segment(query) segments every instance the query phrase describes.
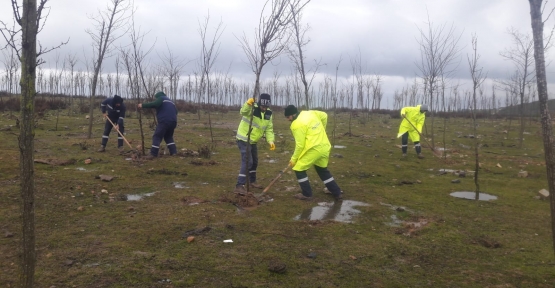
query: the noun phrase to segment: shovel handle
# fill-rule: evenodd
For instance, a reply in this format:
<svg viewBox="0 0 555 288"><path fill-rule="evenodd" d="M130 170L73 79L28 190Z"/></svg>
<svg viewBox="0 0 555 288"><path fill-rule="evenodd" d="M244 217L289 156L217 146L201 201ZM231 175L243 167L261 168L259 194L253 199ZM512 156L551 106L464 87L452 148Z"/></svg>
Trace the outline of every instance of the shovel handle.
<svg viewBox="0 0 555 288"><path fill-rule="evenodd" d="M130 148L130 149L134 149L133 148L125 137L121 132L121 131L118 130L120 129L115 129L118 133L124 140ZM106 119L111 123L114 128L117 126L111 121L111 119L107 116L105 116Z"/></svg>
<svg viewBox="0 0 555 288"><path fill-rule="evenodd" d="M266 193L270 188L287 170L290 166L290 164L288 164L288 166L286 168L279 172L279 173L269 184L262 192L262 193Z"/></svg>

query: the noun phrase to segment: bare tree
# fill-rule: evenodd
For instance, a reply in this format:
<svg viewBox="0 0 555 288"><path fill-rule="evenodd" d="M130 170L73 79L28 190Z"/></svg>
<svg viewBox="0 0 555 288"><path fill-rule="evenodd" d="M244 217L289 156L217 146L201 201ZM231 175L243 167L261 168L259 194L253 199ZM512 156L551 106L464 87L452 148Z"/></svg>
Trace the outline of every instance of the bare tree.
<svg viewBox="0 0 555 288"><path fill-rule="evenodd" d="M104 11L98 11L98 15L91 17L94 23L94 28L86 30L93 42L92 48L95 55L93 62L93 76L91 86L89 116L88 139L92 137L93 114L94 108L94 99L96 95L97 84L104 60L111 52L114 41L121 37L125 33L116 33L123 28L127 21L128 17L126 13L130 8L130 3L125 0L111 0Z"/></svg>
<svg viewBox="0 0 555 288"><path fill-rule="evenodd" d="M337 102L338 98L337 93L337 83L338 73L339 67L342 61L342 57L341 55L336 66L335 80L334 82L333 95L332 97L333 101L333 105L334 115L333 120L332 141L332 148L336 147L335 146L335 140L337 124Z"/></svg>
<svg viewBox="0 0 555 288"><path fill-rule="evenodd" d="M267 0L264 5L260 16L258 28L255 29L255 34L253 46L245 34L239 39L241 46L247 57L252 70L256 77L253 95L255 99L260 93L260 76L265 65L269 62L281 55L283 51L287 48L289 40L291 36L290 31L287 29L295 15L299 14L305 6L311 0ZM264 15L268 7L269 15Z"/></svg>
<svg viewBox="0 0 555 288"><path fill-rule="evenodd" d="M257 98L260 93L260 76L265 65L282 54L287 47L291 36L290 31L287 29L295 15L301 12L304 7L310 0L267 0L264 5L261 14L258 27L255 31L254 43L252 47L245 33L239 40L243 50L247 57L252 70L255 75L255 84L253 92L253 98ZM263 16L269 3L270 4L269 11L270 15ZM252 125L252 118L255 113L251 113L251 117L249 125L249 132ZM247 145L247 149L246 153L250 158L250 145ZM247 192L250 186L249 179L247 176ZM250 144L250 132L246 141ZM251 159L247 159L248 164Z"/></svg>
<svg viewBox="0 0 555 288"><path fill-rule="evenodd" d="M20 283L20 287L26 287L30 288L34 286L34 274L36 262L35 239L35 210L34 155L34 119L36 88L36 76L37 66L44 62L38 57L43 54L65 45L67 41L53 48L45 49L39 44L39 51L37 51L37 35L43 28L48 14L43 15L47 0L41 0L37 6L37 0L23 0L21 7L17 0L11 0L14 21L19 25L20 29L15 29L15 23L11 30L4 22L0 20L0 30L8 46L16 52L21 64L21 75L19 84L21 89L20 114L20 134L18 138L20 154L20 179L22 206L22 249ZM21 40L17 39L20 32Z"/></svg>
<svg viewBox="0 0 555 288"><path fill-rule="evenodd" d="M17 56L17 52L11 47L6 47L7 49L2 51L4 58L3 62L6 75L6 79L7 85L6 90L9 94L13 94L15 92L16 80L15 82L17 72L20 68L20 62Z"/></svg>
<svg viewBox="0 0 555 288"><path fill-rule="evenodd" d="M512 62L516 72L511 76L510 80L499 82L507 89L515 90L520 100L520 104L518 109L520 121L519 142L518 141L519 148L522 148L524 131L524 106L525 90L527 86L535 80L535 70L533 64L533 49L534 43L530 35L520 33L519 31L514 28L510 28L507 33L513 38L514 46L509 49L506 49L502 52L500 54L503 58Z"/></svg>
<svg viewBox="0 0 555 288"><path fill-rule="evenodd" d="M545 22L553 12L553 8L548 14L545 20L543 20L543 13L545 9L545 4L542 8L542 0L529 0L530 8L531 21L533 33L534 47L534 53L538 99L539 99L543 139L548 183L550 195L550 204L552 227L553 248L555 252L555 197L552 196L555 192L555 156L553 152L555 141L554 143L551 118L548 108L547 103L548 98L547 83L545 65L543 27Z"/></svg>
<svg viewBox="0 0 555 288"><path fill-rule="evenodd" d="M164 54L160 57L164 64L162 70L169 83L169 94L175 102L177 99L177 93L180 76L183 68L188 63L185 59L181 59L172 52L166 41L167 54Z"/></svg>
<svg viewBox="0 0 555 288"><path fill-rule="evenodd" d="M207 39L208 27L210 20L210 14L208 13L203 23L199 23L198 31L201 38L202 45L201 54L199 60L199 64L202 75L201 78L201 91L206 91L206 98L210 108L212 91L211 92L210 72L219 54L219 49L220 47L219 40L224 30L222 21L220 21L214 30L214 33L211 40ZM214 143L214 139L211 120L210 109L208 108L209 126L211 138L211 142ZM206 81L206 85L204 85L204 81ZM206 89L202 88L206 87Z"/></svg>
<svg viewBox="0 0 555 288"><path fill-rule="evenodd" d="M306 46L311 40L306 36L306 32L311 29L309 25L303 26L301 22L302 14L297 9L295 1L290 3L289 7L293 16L290 27L293 40L293 46L287 49L289 57L301 79L304 87L305 105L305 109L310 109L309 90L312 83L317 72L321 66L326 65L321 63L321 60L314 60L314 66L307 71L305 67L306 53ZM310 79L307 79L307 74L311 74Z"/></svg>
<svg viewBox="0 0 555 288"><path fill-rule="evenodd" d="M474 33L472 36L472 55L467 56L472 82L472 109L471 107L472 114L474 139L475 165L474 184L475 182L475 199L478 200L479 198L479 191L480 191L478 178L479 174L479 146L477 134L477 123L476 119L477 105L477 90L479 89L486 77L483 73L482 67L478 67L478 63L480 56L478 53L477 43L478 43L477 37Z"/></svg>
<svg viewBox="0 0 555 288"><path fill-rule="evenodd" d="M125 65L127 69L129 77L129 83L133 88L132 90L137 99L137 104L141 103L141 94L149 95L146 97L150 97L154 95L154 89L158 88L162 88L161 80L152 79L148 85L145 70L145 60L148 54L150 54L154 48L155 42L145 51L143 51L143 43L145 34L135 27L134 14L133 8L131 12L130 41L131 51L121 50ZM145 155L145 148L144 131L142 119L142 114L141 110L138 110L139 127L140 129L142 154ZM156 117L152 109L148 109L147 113L151 113L153 117L153 124L156 125Z"/></svg>
<svg viewBox="0 0 555 288"><path fill-rule="evenodd" d="M420 62L415 63L417 66L425 83L425 87L429 109L432 113L431 120L431 144L433 149L434 143L434 106L436 91L442 77L447 77L457 67L451 67L458 56L460 50L458 43L462 35L456 35L454 25L447 27L446 25L434 26L428 16L427 29L418 28L421 37L417 41L419 45L421 56Z"/></svg>

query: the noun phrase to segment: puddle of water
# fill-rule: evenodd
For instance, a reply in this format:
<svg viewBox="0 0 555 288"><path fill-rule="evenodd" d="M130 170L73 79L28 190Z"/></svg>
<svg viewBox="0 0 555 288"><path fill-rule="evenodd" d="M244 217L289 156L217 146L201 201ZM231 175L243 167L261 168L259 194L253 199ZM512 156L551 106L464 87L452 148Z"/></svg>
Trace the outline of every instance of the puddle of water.
<svg viewBox="0 0 555 288"><path fill-rule="evenodd" d="M475 200L476 193L475 192L461 191L459 192L454 192L450 194L452 196L457 198ZM496 196L484 193L479 193L479 197L478 200L483 201L497 200L498 197Z"/></svg>
<svg viewBox="0 0 555 288"><path fill-rule="evenodd" d="M175 182L171 184L174 185L175 188L180 189L191 188L187 186L185 186L185 182Z"/></svg>
<svg viewBox="0 0 555 288"><path fill-rule="evenodd" d="M380 202L380 205L390 207L392 211L393 210L394 210L398 212L402 212L406 211L410 213L414 213L414 211L407 208L403 206L396 206L391 204Z"/></svg>
<svg viewBox="0 0 555 288"><path fill-rule="evenodd" d="M145 197L149 197L153 196L156 192L150 192L152 193L140 194L128 194L127 197L127 201L137 201L141 200Z"/></svg>
<svg viewBox="0 0 555 288"><path fill-rule="evenodd" d="M299 215L297 215L293 220L333 220L339 222L347 223L351 223L353 217L361 213L361 211L353 208L356 206L370 206L370 204L365 203L357 201L349 200L343 200L345 201L329 202L324 202L318 203L318 206L312 208L304 211Z"/></svg>
<svg viewBox="0 0 555 288"><path fill-rule="evenodd" d="M338 145L334 145L334 148L342 149L346 148L346 146Z"/></svg>
<svg viewBox="0 0 555 288"><path fill-rule="evenodd" d="M391 227L401 227L401 225L405 222L403 221L398 219L396 215L391 215L390 217L391 221L389 222L385 222L384 224Z"/></svg>

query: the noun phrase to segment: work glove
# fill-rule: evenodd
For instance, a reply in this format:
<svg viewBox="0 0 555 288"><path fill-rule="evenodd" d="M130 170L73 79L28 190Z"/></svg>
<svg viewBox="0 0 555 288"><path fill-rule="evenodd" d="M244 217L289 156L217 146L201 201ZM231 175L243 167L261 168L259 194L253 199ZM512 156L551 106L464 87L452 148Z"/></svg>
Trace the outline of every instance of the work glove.
<svg viewBox="0 0 555 288"><path fill-rule="evenodd" d="M102 114L104 119L108 118L107 117L107 113L104 113Z"/></svg>
<svg viewBox="0 0 555 288"><path fill-rule="evenodd" d="M249 98L246 103L250 106L252 106L255 101L255 99L253 98Z"/></svg>
<svg viewBox="0 0 555 288"><path fill-rule="evenodd" d="M401 114L401 117L404 118L406 117L405 114Z"/></svg>
<svg viewBox="0 0 555 288"><path fill-rule="evenodd" d="M290 160L289 162L289 166L292 167L294 167L296 163L294 161Z"/></svg>
<svg viewBox="0 0 555 288"><path fill-rule="evenodd" d="M275 150L275 146L274 142L269 142L270 148L271 151Z"/></svg>

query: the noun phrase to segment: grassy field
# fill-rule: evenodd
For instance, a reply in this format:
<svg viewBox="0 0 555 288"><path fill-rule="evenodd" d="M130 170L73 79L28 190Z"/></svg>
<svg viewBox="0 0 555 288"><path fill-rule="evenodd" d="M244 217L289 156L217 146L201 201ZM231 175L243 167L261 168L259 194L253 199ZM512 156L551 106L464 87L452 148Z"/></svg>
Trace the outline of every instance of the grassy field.
<svg viewBox="0 0 555 288"><path fill-rule="evenodd" d="M286 173L254 207L242 208L241 199L232 193L241 160L233 135L240 119L238 112L212 115L216 143L211 145L207 115L180 113L175 139L179 149L197 150L205 145L212 148L211 158L165 157L152 161L129 161L130 154L120 155L116 148L116 136L112 133L105 153L97 153L104 124L96 111L93 139L86 139L87 121L84 115L68 117L63 110L56 129L56 115L52 111L39 121L35 141L35 159L65 161L73 159L76 163L67 165L35 164L37 257L36 287L554 287L555 265L551 236L549 202L537 198L537 191L547 186L539 123L527 126L523 150L517 147L516 121L496 120L480 120L479 133L481 165L479 177L482 192L499 197L494 201L472 201L449 196L454 191L474 191L472 137L470 119L449 119L444 130L448 159L435 158L429 148L422 148L427 158L418 160L410 143L408 158L401 159L400 140L395 138L400 120L378 115L368 120L362 116L353 120L351 136L347 135L349 114L338 114L335 144L346 148L332 149L329 168L344 192L344 199L369 204L356 207L358 214L332 201L314 170L308 171L316 199L308 203L294 199L298 187L294 174ZM0 131L0 259L0 287L16 287L19 272L20 210L17 128ZM277 149L269 152L267 143L259 143L259 183L268 184L287 164L294 146L286 119L276 112L275 127ZM132 114L126 120L127 137L134 147L140 142L138 121ZM334 215L353 218L348 223L330 220L302 220L327 209ZM436 144L443 146L443 118L435 122ZM0 129L16 123L6 112L0 118ZM467 178L444 172L440 169L466 170ZM113 175L114 181L102 182L97 175ZM150 147L152 130L147 129L145 146ZM128 201L130 195L146 195L141 201ZM516 177L520 170L528 171L528 178ZM333 117L330 113L328 132L333 128ZM187 242L188 235L194 235L194 241Z"/></svg>

